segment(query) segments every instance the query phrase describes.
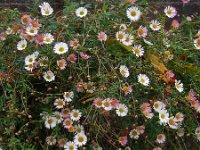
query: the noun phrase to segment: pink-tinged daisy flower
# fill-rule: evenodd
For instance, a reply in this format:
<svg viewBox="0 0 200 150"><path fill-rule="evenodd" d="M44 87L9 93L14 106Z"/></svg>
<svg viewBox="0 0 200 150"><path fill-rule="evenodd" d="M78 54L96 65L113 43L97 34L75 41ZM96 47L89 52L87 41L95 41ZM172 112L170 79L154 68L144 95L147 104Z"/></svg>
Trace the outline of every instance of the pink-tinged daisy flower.
<svg viewBox="0 0 200 150"><path fill-rule="evenodd" d="M67 118L70 117L70 109L66 108L65 108L61 110L61 115L62 113L63 118Z"/></svg>
<svg viewBox="0 0 200 150"><path fill-rule="evenodd" d="M65 129L66 128L69 129L72 125L73 123L71 119L67 118L63 121L63 125Z"/></svg>
<svg viewBox="0 0 200 150"><path fill-rule="evenodd" d="M121 136L121 138L120 136L118 140L121 145L124 146L127 144L128 140L127 136Z"/></svg>
<svg viewBox="0 0 200 150"><path fill-rule="evenodd" d="M85 89L87 93L93 93L95 91L96 87L95 87L93 82L87 82L89 83L85 83L84 86Z"/></svg>
<svg viewBox="0 0 200 150"><path fill-rule="evenodd" d="M107 40L107 34L104 32L99 32L97 36L99 41L101 41L102 42Z"/></svg>
<svg viewBox="0 0 200 150"><path fill-rule="evenodd" d="M165 74L165 78L167 79L167 82L171 82L175 80L175 75L171 70L167 70Z"/></svg>
<svg viewBox="0 0 200 150"><path fill-rule="evenodd" d="M101 108L102 106L102 101L104 101L100 98L96 98L95 100L94 98L93 105L97 108Z"/></svg>
<svg viewBox="0 0 200 150"><path fill-rule="evenodd" d="M44 35L42 34L37 34L35 37L35 42L40 45L43 45L44 43Z"/></svg>
<svg viewBox="0 0 200 150"><path fill-rule="evenodd" d="M84 86L84 82L82 81L81 81L76 84L76 88L77 92L84 92L85 90Z"/></svg>
<svg viewBox="0 0 200 150"><path fill-rule="evenodd" d="M57 60L57 66L58 66L60 70L64 70L66 68L67 64L65 59L59 59L61 60Z"/></svg>
<svg viewBox="0 0 200 150"><path fill-rule="evenodd" d="M180 24L178 20L174 19L171 24L172 27L176 29L179 28Z"/></svg>
<svg viewBox="0 0 200 150"><path fill-rule="evenodd" d="M149 103L146 102L144 103L140 106L140 108L142 112L151 112L152 110Z"/></svg>
<svg viewBox="0 0 200 150"><path fill-rule="evenodd" d="M156 142L160 144L165 142L166 140L166 136L164 134L161 134L157 135L157 137Z"/></svg>
<svg viewBox="0 0 200 150"><path fill-rule="evenodd" d="M111 104L113 108L116 108L120 105L120 101L114 98L111 99Z"/></svg>
<svg viewBox="0 0 200 150"><path fill-rule="evenodd" d="M28 15L23 15L21 18L21 22L23 25L27 25L30 24L31 20L32 20L30 16Z"/></svg>
<svg viewBox="0 0 200 150"><path fill-rule="evenodd" d="M39 23L38 19L33 19L31 20L29 25L33 27L34 28L38 29L38 30L43 26Z"/></svg>
<svg viewBox="0 0 200 150"><path fill-rule="evenodd" d="M182 122L184 120L184 116L183 113L179 112L177 113L176 113L175 117L175 121L180 122Z"/></svg>
<svg viewBox="0 0 200 150"><path fill-rule="evenodd" d="M148 30L147 29L145 26L140 26L137 31L138 38L139 37L143 37L144 39L147 35Z"/></svg>
<svg viewBox="0 0 200 150"><path fill-rule="evenodd" d="M73 64L75 64L77 60L77 58L76 54L71 54L67 57L67 61L68 61Z"/></svg>
<svg viewBox="0 0 200 150"><path fill-rule="evenodd" d="M65 144L66 146L67 140L68 139L62 138L58 140L58 145L60 148L64 148Z"/></svg>
<svg viewBox="0 0 200 150"><path fill-rule="evenodd" d="M143 125L136 127L136 129L139 134L143 134L145 130L145 126Z"/></svg>
<svg viewBox="0 0 200 150"><path fill-rule="evenodd" d="M178 125L176 118L175 120L174 116L170 117L168 120L168 124L170 128L174 129L178 129L179 127L179 123Z"/></svg>
<svg viewBox="0 0 200 150"><path fill-rule="evenodd" d="M177 14L177 12L175 8L171 6L167 6L164 10L164 14L165 13L167 17L172 18L174 18Z"/></svg>
<svg viewBox="0 0 200 150"><path fill-rule="evenodd" d="M71 40L69 45L71 45L69 46L73 49L77 49L80 45L78 39L73 39L75 40Z"/></svg>
<svg viewBox="0 0 200 150"><path fill-rule="evenodd" d="M106 98L108 99L104 99L102 102L102 107L105 109L103 110L109 111L113 109L112 106L110 98Z"/></svg>
<svg viewBox="0 0 200 150"><path fill-rule="evenodd" d="M82 58L85 60L87 60L92 57L88 55L84 52L80 52L79 54L81 57Z"/></svg>
<svg viewBox="0 0 200 150"><path fill-rule="evenodd" d="M54 107L55 105L57 109L60 109L64 107L65 105L65 101L63 99L59 98L57 98L54 103Z"/></svg>
<svg viewBox="0 0 200 150"><path fill-rule="evenodd" d="M132 86L128 85L129 86L125 85L122 87L122 90L125 95L125 96L132 93L133 91Z"/></svg>
<svg viewBox="0 0 200 150"><path fill-rule="evenodd" d="M149 119L150 119L155 115L151 112L143 112L144 116Z"/></svg>

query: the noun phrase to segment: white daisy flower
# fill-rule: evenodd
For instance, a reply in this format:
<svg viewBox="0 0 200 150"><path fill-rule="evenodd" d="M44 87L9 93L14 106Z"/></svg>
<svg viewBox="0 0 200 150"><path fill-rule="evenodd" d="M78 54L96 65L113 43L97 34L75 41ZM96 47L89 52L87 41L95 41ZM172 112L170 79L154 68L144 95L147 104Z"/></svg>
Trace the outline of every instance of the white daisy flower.
<svg viewBox="0 0 200 150"><path fill-rule="evenodd" d="M179 128L176 133L178 133L176 134L180 137L183 137L184 135L184 128Z"/></svg>
<svg viewBox="0 0 200 150"><path fill-rule="evenodd" d="M49 129L52 128L54 128L56 125L56 121L55 117L48 117L45 122L45 127Z"/></svg>
<svg viewBox="0 0 200 150"><path fill-rule="evenodd" d="M175 8L171 6L167 6L164 10L164 14L165 13L167 17L172 18L174 18L177 14L177 12Z"/></svg>
<svg viewBox="0 0 200 150"><path fill-rule="evenodd" d="M138 7L134 6L129 8L128 8L126 12L127 16L130 20L135 22L139 20L141 15L141 12Z"/></svg>
<svg viewBox="0 0 200 150"><path fill-rule="evenodd" d="M57 112L53 112L55 113L53 114L55 118L57 123L61 123L63 121L62 114L60 112L56 111Z"/></svg>
<svg viewBox="0 0 200 150"><path fill-rule="evenodd" d="M70 92L64 92L64 97L65 101L70 102L71 102L74 97L74 93L72 91Z"/></svg>
<svg viewBox="0 0 200 150"><path fill-rule="evenodd" d="M41 10L41 14L44 16L48 16L52 14L53 13L53 9L50 5L49 3L45 2L44 2L40 5L39 6Z"/></svg>
<svg viewBox="0 0 200 150"><path fill-rule="evenodd" d="M12 29L13 28L8 27L6 30L6 34L9 35L13 34L14 33Z"/></svg>
<svg viewBox="0 0 200 150"><path fill-rule="evenodd" d="M196 49L200 50L200 37L196 38L194 41L194 45Z"/></svg>
<svg viewBox="0 0 200 150"><path fill-rule="evenodd" d="M150 27L153 31L157 31L160 30L161 26L159 22L156 20L152 20L150 26Z"/></svg>
<svg viewBox="0 0 200 150"><path fill-rule="evenodd" d="M78 7L80 8L76 9L76 13L75 11L77 17L80 17L81 18L86 16L88 11L87 10L87 9L83 7Z"/></svg>
<svg viewBox="0 0 200 150"><path fill-rule="evenodd" d="M200 127L197 127L195 131L195 135L196 135L198 141L200 141Z"/></svg>
<svg viewBox="0 0 200 150"><path fill-rule="evenodd" d="M120 72L122 76L127 78L129 75L129 70L128 69L125 65L121 65L120 68Z"/></svg>
<svg viewBox="0 0 200 150"><path fill-rule="evenodd" d="M65 101L63 99L59 98L57 98L54 103L54 107L55 105L57 109L60 109L64 107L65 105Z"/></svg>
<svg viewBox="0 0 200 150"><path fill-rule="evenodd" d="M126 24L121 24L119 28L120 30L121 31L125 31L127 28Z"/></svg>
<svg viewBox="0 0 200 150"><path fill-rule="evenodd" d="M184 87L183 89L183 83L181 83L181 80L175 80L175 85L176 89L180 92L183 92Z"/></svg>
<svg viewBox="0 0 200 150"><path fill-rule="evenodd" d="M56 138L53 136L48 136L46 139L47 144L52 146L53 145L57 144L56 143Z"/></svg>
<svg viewBox="0 0 200 150"><path fill-rule="evenodd" d="M102 106L104 109L104 110L108 111L112 110L112 107L110 98L106 98L108 99L104 99L102 102Z"/></svg>
<svg viewBox="0 0 200 150"><path fill-rule="evenodd" d="M139 137L139 133L136 129L132 129L129 134L130 138L133 139L138 139Z"/></svg>
<svg viewBox="0 0 200 150"><path fill-rule="evenodd" d="M27 64L25 67L25 68L27 71L31 71L32 73L32 71L35 67L35 65L33 64Z"/></svg>
<svg viewBox="0 0 200 150"><path fill-rule="evenodd" d="M116 108L116 112L118 116L122 116L122 117L127 115L128 113L128 107L124 104L118 104L120 105Z"/></svg>
<svg viewBox="0 0 200 150"><path fill-rule="evenodd" d="M129 34L125 34L125 39L121 42L126 46L131 46L133 43L133 36Z"/></svg>
<svg viewBox="0 0 200 150"><path fill-rule="evenodd" d="M140 74L136 77L138 78L138 82L145 86L149 86L150 82L149 78L144 74Z"/></svg>
<svg viewBox="0 0 200 150"><path fill-rule="evenodd" d="M80 134L75 135L74 139L74 143L79 146L82 146L86 144L87 142L87 137L84 133L80 133Z"/></svg>
<svg viewBox="0 0 200 150"><path fill-rule="evenodd" d="M84 133L84 127L82 125L78 124L79 125L75 125L75 130L76 134Z"/></svg>
<svg viewBox="0 0 200 150"><path fill-rule="evenodd" d="M20 50L24 50L27 46L27 42L24 38L23 40L19 41L17 45L17 49Z"/></svg>
<svg viewBox="0 0 200 150"><path fill-rule="evenodd" d="M161 110L159 113L159 117L161 125L163 122L164 124L168 122L169 118L169 112L168 114L167 110Z"/></svg>
<svg viewBox="0 0 200 150"><path fill-rule="evenodd" d="M164 143L166 140L166 136L164 134L161 134L157 135L157 137L156 142L160 144Z"/></svg>
<svg viewBox="0 0 200 150"><path fill-rule="evenodd" d="M79 110L75 109L73 109L70 114L70 118L74 121L76 121L80 120L80 119L82 115L82 114Z"/></svg>
<svg viewBox="0 0 200 150"><path fill-rule="evenodd" d="M27 65L35 63L36 58L34 54L29 54L31 55L27 55L25 58L25 64Z"/></svg>
<svg viewBox="0 0 200 150"><path fill-rule="evenodd" d="M144 50L142 46L140 45L134 45L134 46L132 50L133 53L138 57L139 57L143 56L144 52Z"/></svg>
<svg viewBox="0 0 200 150"><path fill-rule="evenodd" d="M44 33L44 43L47 44L51 44L54 40L54 36L50 33L46 33L45 35Z"/></svg>
<svg viewBox="0 0 200 150"><path fill-rule="evenodd" d="M125 32L121 31L118 31L116 34L116 39L121 42L123 42L125 39L125 34L126 36Z"/></svg>
<svg viewBox="0 0 200 150"><path fill-rule="evenodd" d="M162 102L161 101L158 101L154 102L154 103L153 107L156 112L160 112L161 110L165 109L166 105Z"/></svg>
<svg viewBox="0 0 200 150"><path fill-rule="evenodd" d="M63 42L58 42L60 43L56 43L54 47L54 51L55 53L60 55L66 53L68 50L68 45L67 44Z"/></svg>
<svg viewBox="0 0 200 150"><path fill-rule="evenodd" d="M173 116L168 119L168 124L170 128L174 129L178 129L179 127L178 123L177 123L175 118Z"/></svg>
<svg viewBox="0 0 200 150"><path fill-rule="evenodd" d="M66 143L64 147L65 150L78 150L78 149L77 145L73 142L70 141Z"/></svg>
<svg viewBox="0 0 200 150"><path fill-rule="evenodd" d="M47 71L43 73L43 77L46 81L50 82L55 80L55 76L53 72L51 71Z"/></svg>
<svg viewBox="0 0 200 150"><path fill-rule="evenodd" d="M31 36L34 36L38 34L38 30L35 28L31 26L27 26L26 29L26 33Z"/></svg>

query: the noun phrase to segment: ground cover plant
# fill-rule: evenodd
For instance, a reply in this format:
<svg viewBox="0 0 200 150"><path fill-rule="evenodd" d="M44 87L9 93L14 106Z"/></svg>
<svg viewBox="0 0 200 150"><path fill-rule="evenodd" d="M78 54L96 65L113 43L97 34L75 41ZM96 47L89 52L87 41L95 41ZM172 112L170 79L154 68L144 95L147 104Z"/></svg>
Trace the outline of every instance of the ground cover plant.
<svg viewBox="0 0 200 150"><path fill-rule="evenodd" d="M66 1L62 10L55 11L50 2L35 1L29 12L21 12L17 9L0 9L0 92L0 148L11 150L52 150L59 149L74 150L78 149L97 150L114 150L118 149L133 150L183 150L188 149L195 150L199 149L200 133L199 117L200 109L199 93L200 89L200 19L199 15L186 16L179 13L179 9L171 5L163 5L159 9L146 0L139 1L129 0L96 0L84 2ZM190 0L182 0L183 5L187 5Z"/></svg>

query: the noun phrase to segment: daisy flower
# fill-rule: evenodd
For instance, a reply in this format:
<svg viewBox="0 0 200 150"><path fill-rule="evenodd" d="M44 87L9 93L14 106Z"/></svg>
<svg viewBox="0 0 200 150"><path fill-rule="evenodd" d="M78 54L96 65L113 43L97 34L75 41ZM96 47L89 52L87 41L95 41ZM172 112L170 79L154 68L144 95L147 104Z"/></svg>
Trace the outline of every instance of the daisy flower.
<svg viewBox="0 0 200 150"><path fill-rule="evenodd" d="M45 122L45 127L49 129L52 128L54 128L56 125L56 121L55 117L48 117Z"/></svg>
<svg viewBox="0 0 200 150"><path fill-rule="evenodd" d="M85 89L87 93L93 93L95 91L96 87L95 87L93 82L87 82L89 83L85 83L84 86Z"/></svg>
<svg viewBox="0 0 200 150"><path fill-rule="evenodd" d="M73 142L70 141L68 142L64 145L64 149L67 150L78 150L78 149L77 145Z"/></svg>
<svg viewBox="0 0 200 150"><path fill-rule="evenodd" d="M136 127L136 129L139 134L143 134L145 130L145 126L143 125Z"/></svg>
<svg viewBox="0 0 200 150"><path fill-rule="evenodd" d="M172 18L174 18L177 14L177 12L175 8L171 6L167 6L164 10L164 14L165 13L167 17Z"/></svg>
<svg viewBox="0 0 200 150"><path fill-rule="evenodd" d="M30 27L31 26L36 29L39 30L42 26L42 24L40 24L38 19L31 19L30 23Z"/></svg>
<svg viewBox="0 0 200 150"><path fill-rule="evenodd" d="M99 41L101 41L102 42L107 40L107 34L104 32L99 32L97 36Z"/></svg>
<svg viewBox="0 0 200 150"><path fill-rule="evenodd" d="M60 112L56 111L57 112L53 112L55 113L53 114L55 118L57 123L61 123L63 121L62 114Z"/></svg>
<svg viewBox="0 0 200 150"><path fill-rule="evenodd" d="M48 57L46 56L42 56L44 57L39 58L39 65L42 66L48 66Z"/></svg>
<svg viewBox="0 0 200 150"><path fill-rule="evenodd" d="M44 81L50 82L55 80L55 76L53 72L51 71L47 71L43 73L43 78L46 80Z"/></svg>
<svg viewBox="0 0 200 150"><path fill-rule="evenodd" d="M78 7L80 8L76 9L75 14L76 12L76 16L82 18L86 16L88 11L87 10L87 9L83 7Z"/></svg>
<svg viewBox="0 0 200 150"><path fill-rule="evenodd" d="M200 141L200 127L197 127L195 131L195 135L196 135L198 141Z"/></svg>
<svg viewBox="0 0 200 150"><path fill-rule="evenodd" d="M176 134L180 137L183 137L184 135L184 128L179 128L176 133L178 133Z"/></svg>
<svg viewBox="0 0 200 150"><path fill-rule="evenodd" d="M144 114L146 118L150 119L155 115L151 112L143 112L143 114Z"/></svg>
<svg viewBox="0 0 200 150"><path fill-rule="evenodd" d="M77 55L75 54L70 54L67 58L67 59L70 63L75 64L77 60Z"/></svg>
<svg viewBox="0 0 200 150"><path fill-rule="evenodd" d="M165 142L166 140L166 136L164 134L161 134L157 135L157 137L156 142L160 144Z"/></svg>
<svg viewBox="0 0 200 150"><path fill-rule="evenodd" d="M133 139L138 139L139 138L139 134L137 130L136 129L132 129L129 134L130 138Z"/></svg>
<svg viewBox="0 0 200 150"><path fill-rule="evenodd" d="M138 37L142 37L144 38L148 35L147 34L148 31L146 27L141 25L138 29L137 32Z"/></svg>
<svg viewBox="0 0 200 150"><path fill-rule="evenodd" d="M85 60L87 60L92 57L88 55L84 52L80 52L79 54L81 57L82 58Z"/></svg>
<svg viewBox="0 0 200 150"><path fill-rule="evenodd" d="M152 20L150 26L150 27L153 31L157 31L160 30L161 27L160 22L159 22L156 20Z"/></svg>
<svg viewBox="0 0 200 150"><path fill-rule="evenodd" d="M128 140L127 136L121 136L121 138L120 136L118 140L121 145L124 146L127 144Z"/></svg>
<svg viewBox="0 0 200 150"><path fill-rule="evenodd" d="M64 109L63 110L62 108L61 113L64 119L65 118L70 117L70 109L66 108Z"/></svg>
<svg viewBox="0 0 200 150"><path fill-rule="evenodd" d="M44 43L44 35L42 34L37 34L35 37L35 42L40 45L43 45Z"/></svg>
<svg viewBox="0 0 200 150"><path fill-rule="evenodd" d="M122 76L127 78L129 75L129 70L128 69L125 65L121 65L120 68L120 72Z"/></svg>
<svg viewBox="0 0 200 150"><path fill-rule="evenodd" d="M127 16L130 20L135 22L139 20L141 15L141 12L138 7L134 6L129 8L128 8L126 12Z"/></svg>
<svg viewBox="0 0 200 150"><path fill-rule="evenodd" d="M84 133L84 127L82 125L78 124L79 125L75 125L75 130L76 134Z"/></svg>
<svg viewBox="0 0 200 150"><path fill-rule="evenodd" d="M62 138L58 140L58 145L60 148L64 148L65 144L66 146L67 140L64 138Z"/></svg>
<svg viewBox="0 0 200 150"><path fill-rule="evenodd" d="M125 40L125 34L126 36L125 32L121 31L118 31L116 34L116 39L121 42Z"/></svg>
<svg viewBox="0 0 200 150"><path fill-rule="evenodd" d="M53 13L53 9L50 5L49 3L45 2L44 2L40 5L39 6L41 10L41 14L44 16L48 16L52 14Z"/></svg>
<svg viewBox="0 0 200 150"><path fill-rule="evenodd" d="M50 33L45 33L43 39L44 43L47 44L51 44L54 40L54 36Z"/></svg>
<svg viewBox="0 0 200 150"><path fill-rule="evenodd" d="M122 90L125 95L125 96L133 92L132 86L128 85L129 86L124 85L122 88Z"/></svg>
<svg viewBox="0 0 200 150"><path fill-rule="evenodd" d="M122 117L127 115L128 113L128 107L124 104L119 104L119 105L116 109L116 113L117 115Z"/></svg>
<svg viewBox="0 0 200 150"><path fill-rule="evenodd" d="M65 53L68 52L68 45L67 44L63 42L58 42L60 43L56 43L54 47L55 48L53 48L55 53L60 55Z"/></svg>
<svg viewBox="0 0 200 150"><path fill-rule="evenodd" d="M79 110L75 109L73 109L70 114L70 118L74 121L76 121L80 120L80 119L82 115L82 114Z"/></svg>
<svg viewBox="0 0 200 150"><path fill-rule="evenodd" d="M25 63L26 65L33 64L34 63L36 59L35 55L31 54L29 56L28 54L25 58Z"/></svg>
<svg viewBox="0 0 200 150"><path fill-rule="evenodd" d="M71 45L69 46L73 48L71 49L77 49L80 45L78 39L73 39L75 40L71 40L69 45Z"/></svg>
<svg viewBox="0 0 200 150"><path fill-rule="evenodd" d="M112 110L112 107L110 98L106 98L108 99L104 99L102 102L102 106L104 109L104 110L108 111Z"/></svg>
<svg viewBox="0 0 200 150"><path fill-rule="evenodd" d="M179 28L180 24L178 20L174 19L171 24L172 27L176 29Z"/></svg>
<svg viewBox="0 0 200 150"><path fill-rule="evenodd" d="M125 34L125 39L121 42L126 46L131 46L133 43L133 36L129 34Z"/></svg>
<svg viewBox="0 0 200 150"><path fill-rule="evenodd" d="M74 93L72 91L70 92L64 92L64 95L63 95L66 102L71 102L74 97Z"/></svg>
<svg viewBox="0 0 200 150"><path fill-rule="evenodd" d="M137 78L138 78L138 82L145 86L149 86L150 82L149 78L144 74L139 74Z"/></svg>
<svg viewBox="0 0 200 150"><path fill-rule="evenodd" d="M162 102L161 101L158 101L154 102L154 103L153 107L156 112L160 112L161 110L165 109L166 105Z"/></svg>
<svg viewBox="0 0 200 150"><path fill-rule="evenodd" d="M196 49L200 50L200 37L196 38L194 41L194 45Z"/></svg>
<svg viewBox="0 0 200 150"><path fill-rule="evenodd" d="M80 134L75 135L74 139L74 143L79 146L82 146L86 144L87 142L87 137L84 133L80 133Z"/></svg>
<svg viewBox="0 0 200 150"><path fill-rule="evenodd" d="M27 46L27 42L24 38L23 40L19 41L17 45L17 49L20 50L24 50Z"/></svg>
<svg viewBox="0 0 200 150"><path fill-rule="evenodd" d="M102 99L101 98L98 98L94 99L93 103L96 108L101 108L102 106Z"/></svg>
<svg viewBox="0 0 200 150"><path fill-rule="evenodd" d="M56 143L56 138L53 136L48 136L46 139L47 144L52 146L53 145L57 144Z"/></svg>
<svg viewBox="0 0 200 150"><path fill-rule="evenodd" d="M183 89L183 82L182 84L180 80L175 80L175 85L176 89L180 92L183 92L184 87Z"/></svg>
<svg viewBox="0 0 200 150"><path fill-rule="evenodd" d="M111 101L112 108L117 108L118 107L120 103L118 99L112 98Z"/></svg>
<svg viewBox="0 0 200 150"><path fill-rule="evenodd" d="M168 124L170 128L174 129L178 129L179 127L178 123L177 123L175 118L173 116L168 119Z"/></svg>
<svg viewBox="0 0 200 150"><path fill-rule="evenodd" d="M167 123L169 119L169 112L168 114L167 110L161 110L159 113L159 117L161 125L163 123Z"/></svg>
<svg viewBox="0 0 200 150"><path fill-rule="evenodd" d="M26 33L31 36L34 36L38 34L38 30L35 28L31 26L27 26L26 29Z"/></svg>
<svg viewBox="0 0 200 150"><path fill-rule="evenodd" d="M121 24L119 28L120 30L121 31L125 31L127 28L126 24Z"/></svg>
<svg viewBox="0 0 200 150"><path fill-rule="evenodd" d="M21 22L23 25L27 25L30 24L31 20L32 20L30 16L28 15L23 15L21 18Z"/></svg>
<svg viewBox="0 0 200 150"><path fill-rule="evenodd" d="M59 98L57 98L54 103L54 107L55 105L57 109L60 109L64 107L65 105L65 103L63 99Z"/></svg>
<svg viewBox="0 0 200 150"><path fill-rule="evenodd" d="M33 64L27 64L25 67L25 68L27 71L31 71L32 72L35 67L35 65Z"/></svg>
<svg viewBox="0 0 200 150"><path fill-rule="evenodd" d="M175 119L177 122L182 122L184 120L184 116L183 113L179 112L177 114L176 112Z"/></svg>
<svg viewBox="0 0 200 150"><path fill-rule="evenodd" d="M63 121L63 125L65 129L66 128L69 129L72 125L73 123L71 119L67 118Z"/></svg>
<svg viewBox="0 0 200 150"><path fill-rule="evenodd" d="M139 57L143 56L144 52L144 50L142 46L140 45L134 45L133 49L132 47L132 52L137 56L135 57Z"/></svg>
<svg viewBox="0 0 200 150"><path fill-rule="evenodd" d="M57 66L58 66L60 70L64 70L66 68L67 64L65 59L59 59L61 60L57 60Z"/></svg>

